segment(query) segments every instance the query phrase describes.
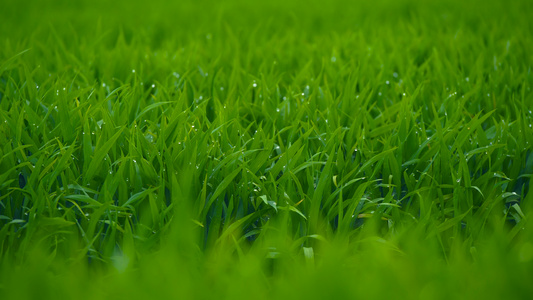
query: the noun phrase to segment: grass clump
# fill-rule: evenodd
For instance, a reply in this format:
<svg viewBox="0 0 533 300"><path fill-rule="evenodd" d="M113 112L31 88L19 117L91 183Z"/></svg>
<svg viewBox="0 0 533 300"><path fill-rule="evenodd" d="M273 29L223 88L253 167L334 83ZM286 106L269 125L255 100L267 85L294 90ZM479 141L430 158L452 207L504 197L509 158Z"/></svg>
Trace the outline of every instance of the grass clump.
<svg viewBox="0 0 533 300"><path fill-rule="evenodd" d="M416 298L528 297L533 258L531 176L533 172L533 103L531 66L532 28L528 18L533 8L528 1L509 4L502 1L376 1L371 4L338 0L326 5L317 1L273 1L256 3L234 0L225 3L157 2L56 1L19 3L8 1L0 15L7 25L1 29L0 68L0 289L7 298L64 297L108 298L127 297L238 298L323 298L327 297Z"/></svg>

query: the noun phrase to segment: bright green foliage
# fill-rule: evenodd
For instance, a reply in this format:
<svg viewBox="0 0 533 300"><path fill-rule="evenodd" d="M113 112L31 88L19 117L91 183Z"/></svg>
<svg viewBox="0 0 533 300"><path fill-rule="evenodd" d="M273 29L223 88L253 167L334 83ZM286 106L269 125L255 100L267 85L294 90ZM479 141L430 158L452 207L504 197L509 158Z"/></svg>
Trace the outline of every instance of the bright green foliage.
<svg viewBox="0 0 533 300"><path fill-rule="evenodd" d="M0 293L10 298L167 298L303 298L405 298L438 299L490 297L528 298L533 292L529 282L533 275L533 199L531 191L533 168L533 76L532 1L345 1L98 1L6 1L2 3L0 35Z"/></svg>

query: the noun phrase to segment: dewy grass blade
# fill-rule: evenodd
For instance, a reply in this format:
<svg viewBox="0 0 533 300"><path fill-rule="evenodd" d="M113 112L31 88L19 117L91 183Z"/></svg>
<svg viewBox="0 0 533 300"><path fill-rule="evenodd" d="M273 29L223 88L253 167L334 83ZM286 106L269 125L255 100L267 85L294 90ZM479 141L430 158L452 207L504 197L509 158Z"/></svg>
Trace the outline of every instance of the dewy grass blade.
<svg viewBox="0 0 533 300"><path fill-rule="evenodd" d="M94 155L88 168L85 173L84 180L85 183L88 183L93 177L98 170L101 165L104 158L108 153L122 133L126 127L123 127L116 132L110 139L104 142L102 146L95 150Z"/></svg>

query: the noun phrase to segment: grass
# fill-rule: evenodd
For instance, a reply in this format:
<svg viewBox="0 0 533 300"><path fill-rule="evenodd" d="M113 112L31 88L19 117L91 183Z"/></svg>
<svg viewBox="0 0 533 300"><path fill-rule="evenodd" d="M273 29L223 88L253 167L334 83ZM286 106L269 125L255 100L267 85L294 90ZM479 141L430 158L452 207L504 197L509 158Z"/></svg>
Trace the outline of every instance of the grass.
<svg viewBox="0 0 533 300"><path fill-rule="evenodd" d="M57 1L20 3L7 0L0 14L4 24L0 29L0 289L6 299L69 298L216 298L419 298L424 299L529 297L532 292L529 281L533 273L533 193L529 193L533 171L532 24L533 5L528 1L374 1L370 4L341 0L326 4L318 1L196 2Z"/></svg>

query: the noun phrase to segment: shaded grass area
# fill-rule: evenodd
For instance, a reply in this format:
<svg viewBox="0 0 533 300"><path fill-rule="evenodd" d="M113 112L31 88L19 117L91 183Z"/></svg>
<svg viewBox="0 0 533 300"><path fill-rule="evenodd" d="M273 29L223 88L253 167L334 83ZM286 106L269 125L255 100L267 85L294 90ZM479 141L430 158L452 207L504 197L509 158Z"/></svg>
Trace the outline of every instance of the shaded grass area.
<svg viewBox="0 0 533 300"><path fill-rule="evenodd" d="M532 55L531 25L528 18L533 8L528 0L510 4L498 1L376 1L371 4L347 1L250 3L236 0L228 3L169 2L131 3L95 1L51 1L46 4L8 1L0 14L9 26L1 27L0 76L0 289L9 298L62 297L123 297L180 296L186 298L284 297L319 298L331 297L414 298L527 297L531 292L527 281L532 275L533 243L530 221L533 197L529 191L533 172Z"/></svg>

